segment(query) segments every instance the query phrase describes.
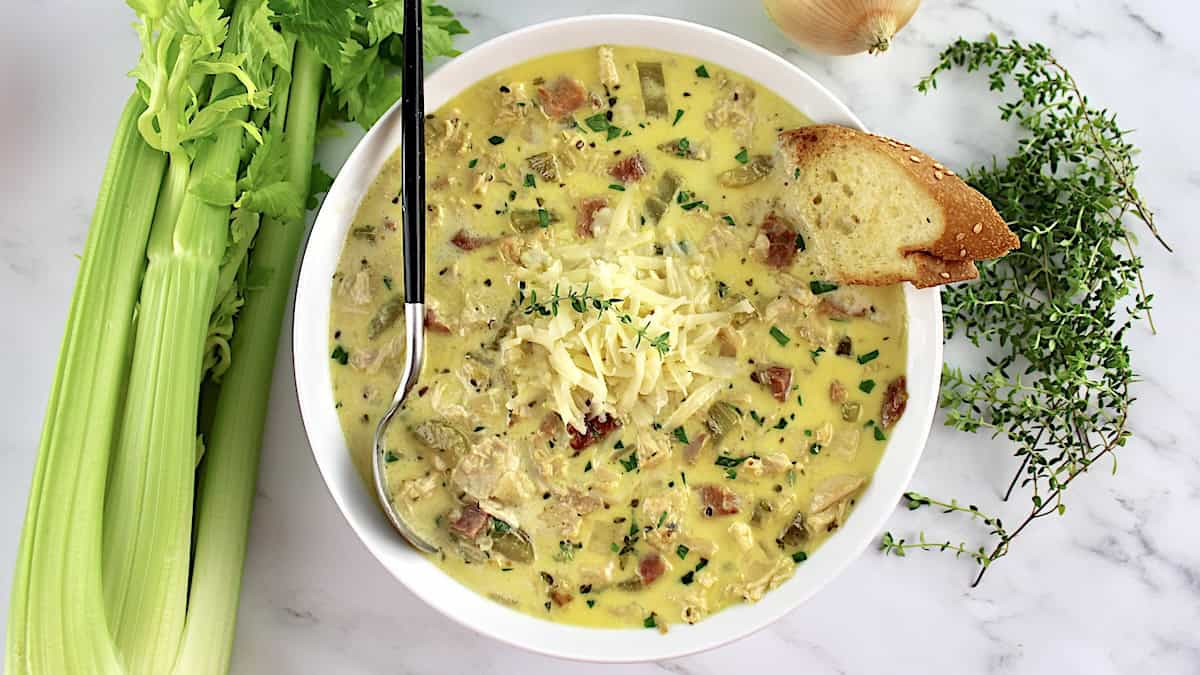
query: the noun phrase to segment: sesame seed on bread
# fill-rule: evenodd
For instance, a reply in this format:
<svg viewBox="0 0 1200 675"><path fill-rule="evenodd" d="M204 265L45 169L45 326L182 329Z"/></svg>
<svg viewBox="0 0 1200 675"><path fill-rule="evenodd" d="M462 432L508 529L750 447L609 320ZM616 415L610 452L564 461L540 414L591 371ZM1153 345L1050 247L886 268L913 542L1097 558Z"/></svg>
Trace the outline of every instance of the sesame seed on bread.
<svg viewBox="0 0 1200 675"><path fill-rule="evenodd" d="M814 125L782 132L779 137L785 187L780 203L785 213L801 227L810 251L816 255L829 278L846 284L884 285L906 281L923 288L978 277L974 261L1000 257L1020 244L987 198L960 179L954 172L907 143L834 125Z"/></svg>

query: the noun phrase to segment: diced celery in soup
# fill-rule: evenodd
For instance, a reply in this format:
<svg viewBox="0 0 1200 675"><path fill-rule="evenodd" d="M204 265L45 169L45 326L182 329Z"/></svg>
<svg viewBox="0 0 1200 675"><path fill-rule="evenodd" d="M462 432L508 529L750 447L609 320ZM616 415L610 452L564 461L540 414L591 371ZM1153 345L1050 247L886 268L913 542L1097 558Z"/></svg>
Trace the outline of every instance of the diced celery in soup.
<svg viewBox="0 0 1200 675"><path fill-rule="evenodd" d="M901 288L839 288L823 279L806 257L800 230L771 211L778 188L762 178L772 167L777 132L810 123L800 112L760 85L708 62L651 49L601 48L550 55L506 70L471 87L428 118L428 299L426 364L419 386L386 444L387 479L397 506L441 548L431 559L450 575L497 602L552 621L603 627L657 627L700 620L734 603L756 601L786 580L851 513L856 498L868 483L904 404L905 312ZM369 475L373 431L392 394L404 356L398 156L387 164L360 206L335 277L330 350L335 395L348 445L363 476Z"/></svg>

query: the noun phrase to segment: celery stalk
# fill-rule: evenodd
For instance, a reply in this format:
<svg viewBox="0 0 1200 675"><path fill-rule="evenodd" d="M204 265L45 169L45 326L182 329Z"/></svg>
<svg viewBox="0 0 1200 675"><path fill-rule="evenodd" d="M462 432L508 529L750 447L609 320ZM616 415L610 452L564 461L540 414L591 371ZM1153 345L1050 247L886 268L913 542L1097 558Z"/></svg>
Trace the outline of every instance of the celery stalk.
<svg viewBox="0 0 1200 675"><path fill-rule="evenodd" d="M183 195L177 219L156 222L152 231L124 416L112 464L105 513L104 581L110 621L116 643L131 673L168 673L176 660L187 611L199 396L205 343L228 232L230 208L205 202L189 189ZM229 125L197 151L189 187L209 175L235 175L239 163L244 129ZM237 84L233 77L221 75L213 85L214 96ZM235 120L246 120L248 109L234 113ZM188 159L173 154L171 167Z"/></svg>
<svg viewBox="0 0 1200 675"><path fill-rule="evenodd" d="M267 281L246 291L245 303L239 316L232 344L233 363L223 376L198 484L195 558L186 630L176 671L180 675L226 672L233 646L240 589L264 423L281 326L299 247L304 235L303 223L264 218L250 260L251 277ZM323 87L324 67L312 50L300 42L296 48L284 134L288 155L288 179L301 187L301 194L307 194L310 183L320 95Z"/></svg>
<svg viewBox="0 0 1200 675"><path fill-rule="evenodd" d="M69 313L59 361L48 405L14 578L4 671L12 675L31 673L119 673L122 667L107 628L101 582L101 523L106 475L128 365L134 308L144 268L146 246L166 157L148 146L140 135L136 124L146 105L136 93L128 101L117 129L92 220Z"/></svg>

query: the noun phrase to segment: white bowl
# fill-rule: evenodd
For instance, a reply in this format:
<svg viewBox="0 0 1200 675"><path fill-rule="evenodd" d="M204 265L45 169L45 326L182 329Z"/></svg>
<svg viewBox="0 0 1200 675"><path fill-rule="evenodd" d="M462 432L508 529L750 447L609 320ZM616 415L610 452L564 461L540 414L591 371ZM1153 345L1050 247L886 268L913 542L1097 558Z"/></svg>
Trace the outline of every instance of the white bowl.
<svg viewBox="0 0 1200 675"><path fill-rule="evenodd" d="M316 462L339 508L368 549L398 580L435 609L475 631L510 644L549 655L596 662L635 662L679 657L730 642L766 626L802 603L841 571L873 541L905 490L925 445L934 413L942 360L941 305L937 290L904 289L908 313L907 412L891 433L883 460L845 525L796 571L791 579L756 603L732 606L694 625L674 625L666 636L646 629L596 629L557 624L509 609L461 585L407 545L390 526L353 466L336 414L330 373L329 342L331 283L342 246L361 198L382 166L401 142L398 103L361 140L329 190L306 246L296 296L294 319L294 366L301 412ZM864 129L862 123L820 84L785 60L745 40L708 27L672 19L631 15L575 17L539 24L490 40L444 65L426 80L426 105L431 112L475 82L495 72L544 54L604 44L663 47L742 73L774 91L816 121Z"/></svg>

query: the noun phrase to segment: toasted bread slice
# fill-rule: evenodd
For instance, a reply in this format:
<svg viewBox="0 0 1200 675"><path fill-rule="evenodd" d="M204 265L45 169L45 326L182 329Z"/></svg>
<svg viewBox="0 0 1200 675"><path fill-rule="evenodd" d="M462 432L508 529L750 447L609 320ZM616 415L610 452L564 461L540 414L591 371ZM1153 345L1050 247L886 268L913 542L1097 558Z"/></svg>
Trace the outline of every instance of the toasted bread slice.
<svg viewBox="0 0 1200 675"><path fill-rule="evenodd" d="M999 257L1020 245L989 200L931 157L899 141L834 125L815 125L782 132L779 136L783 193L779 208L800 227L808 248L830 279L849 284L884 285L908 281L921 288L978 277L974 261Z"/></svg>

